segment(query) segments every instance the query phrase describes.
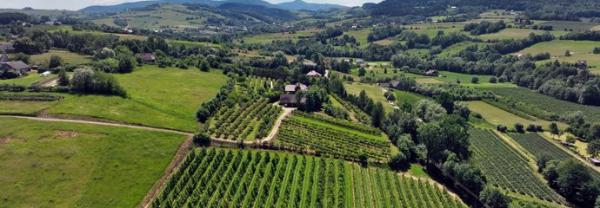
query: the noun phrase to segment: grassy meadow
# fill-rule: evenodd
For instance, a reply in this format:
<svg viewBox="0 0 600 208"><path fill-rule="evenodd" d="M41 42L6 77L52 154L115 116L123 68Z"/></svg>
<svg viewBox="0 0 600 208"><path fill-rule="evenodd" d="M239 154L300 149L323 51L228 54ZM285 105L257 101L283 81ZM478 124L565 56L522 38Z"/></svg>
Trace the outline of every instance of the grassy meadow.
<svg viewBox="0 0 600 208"><path fill-rule="evenodd" d="M319 29L306 29L308 30L303 30L292 33L285 32L283 33L268 33L250 36L247 36L242 39L244 43L255 44L260 44L271 43L272 41L279 40L291 40L296 41L304 37L307 37L312 36L320 31Z"/></svg>
<svg viewBox="0 0 600 208"><path fill-rule="evenodd" d="M345 34L353 37L359 42L361 47L365 47L368 46L368 35L371 33L372 29L372 28L366 28L362 29L356 30L351 30L344 33Z"/></svg>
<svg viewBox="0 0 600 208"><path fill-rule="evenodd" d="M83 96L73 95L68 95L61 101L47 110L47 113L70 116L81 116L166 128L188 131L195 131L197 126L195 116L196 109L203 103L216 95L221 86L225 84L227 77L219 71L203 72L193 68L186 70L171 68L162 69L155 66L144 66L129 74L119 74L115 76L128 93L128 98L109 96L87 95Z"/></svg>
<svg viewBox="0 0 600 208"><path fill-rule="evenodd" d="M496 33L486 34L478 36L474 36L483 40L495 40L516 39L524 39L528 37L531 33L537 34L541 34L546 33L546 31L540 30L525 29L517 28L508 28ZM550 33L556 36L558 36L566 34L568 32L562 31L558 31L554 30L556 31L550 31Z"/></svg>
<svg viewBox="0 0 600 208"><path fill-rule="evenodd" d="M483 118L490 123L494 125L502 125L506 126L510 129L514 129L514 125L517 123L523 124L525 128L530 124L540 125L545 128L547 128L551 122L535 118L536 117L529 117L527 118L519 116L503 110L485 102L481 101L468 101L467 104L469 109L473 112L481 114ZM562 129L563 125L559 125Z"/></svg>
<svg viewBox="0 0 600 208"><path fill-rule="evenodd" d="M33 84L39 83L43 82L48 81L57 77L57 75L52 74L46 77L42 77L37 72L33 72L19 78L11 79L6 79L4 80L0 79L0 84L11 84L29 86Z"/></svg>
<svg viewBox="0 0 600 208"><path fill-rule="evenodd" d="M590 67L590 71L597 74L600 74L600 55L591 53L595 47L600 47L600 42L592 41L582 41L560 40L554 40L556 41L545 42L539 43L523 50L518 53L525 54L536 54L545 52L549 52L552 58L549 60L543 61L540 63L557 60L567 62L574 63L579 60L587 60ZM571 56L566 56L566 51L568 50L572 53Z"/></svg>
<svg viewBox="0 0 600 208"><path fill-rule="evenodd" d="M429 98L422 95L410 92L397 90L393 90L394 95L396 100L395 101L396 104L400 106L403 103L407 103L413 105L413 106L417 104L420 100L424 99L428 99Z"/></svg>
<svg viewBox="0 0 600 208"><path fill-rule="evenodd" d="M134 207L138 205L155 182L163 173L184 138L178 135L112 127L103 127L88 125L24 120L20 119L0 118L3 128L0 128L0 185L0 207Z"/></svg>
<svg viewBox="0 0 600 208"><path fill-rule="evenodd" d="M31 58L30 62L33 64L40 65L48 65L51 56L57 56L62 58L63 62L63 64L67 64L78 65L88 63L92 61L92 57L90 56L81 55L79 54L64 50L50 50L46 53L45 53L37 55L32 55Z"/></svg>

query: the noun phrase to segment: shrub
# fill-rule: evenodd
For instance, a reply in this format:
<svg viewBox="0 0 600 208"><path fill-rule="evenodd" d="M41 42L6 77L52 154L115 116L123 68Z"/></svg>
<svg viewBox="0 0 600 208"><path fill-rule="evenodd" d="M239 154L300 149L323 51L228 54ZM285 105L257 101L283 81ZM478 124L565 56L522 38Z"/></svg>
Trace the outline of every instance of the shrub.
<svg viewBox="0 0 600 208"><path fill-rule="evenodd" d="M406 169L409 165L410 164L408 159L407 156L400 152L390 158L389 165L393 170L401 170Z"/></svg>
<svg viewBox="0 0 600 208"><path fill-rule="evenodd" d="M197 146L210 146L211 142L211 141L210 137L206 134L205 133L201 133L196 135L193 137L193 143Z"/></svg>
<svg viewBox="0 0 600 208"><path fill-rule="evenodd" d="M489 82L492 83L497 83L497 78L495 77L490 77Z"/></svg>
<svg viewBox="0 0 600 208"><path fill-rule="evenodd" d="M47 67L51 68L55 68L61 66L62 66L63 62L62 58L58 56L54 55L53 54L50 58L49 62L49 66Z"/></svg>
<svg viewBox="0 0 600 208"><path fill-rule="evenodd" d="M516 132L518 132L523 133L524 131L524 125L520 123L516 123L514 126Z"/></svg>
<svg viewBox="0 0 600 208"><path fill-rule="evenodd" d="M529 124L526 129L527 131L531 132L535 132L537 131L537 127L533 124Z"/></svg>
<svg viewBox="0 0 600 208"><path fill-rule="evenodd" d="M503 132L505 132L509 129L505 126L503 125L499 125L496 127L498 131Z"/></svg>

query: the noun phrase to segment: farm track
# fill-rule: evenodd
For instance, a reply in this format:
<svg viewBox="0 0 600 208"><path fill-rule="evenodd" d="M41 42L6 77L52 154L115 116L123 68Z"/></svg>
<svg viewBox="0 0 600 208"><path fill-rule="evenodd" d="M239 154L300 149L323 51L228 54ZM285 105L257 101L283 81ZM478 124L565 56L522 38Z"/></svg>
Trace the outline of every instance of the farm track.
<svg viewBox="0 0 600 208"><path fill-rule="evenodd" d="M243 141L244 144L249 145L256 144L260 144L272 141L276 136L279 131L279 129L282 124L284 119L288 117L295 110L297 109L293 108L284 108L286 107L282 108L283 113L281 113L275 122L271 131L268 135L268 136L262 139L254 141ZM218 143L223 144L238 145L240 142L236 140L231 140L219 138L211 138L212 141L216 141ZM277 106L277 103L273 104Z"/></svg>
<svg viewBox="0 0 600 208"><path fill-rule="evenodd" d="M192 136L188 136L188 137L179 147L173 159L170 163L166 170L164 171L164 175L154 184L141 203L138 207L144 208L148 208L154 198L158 196L166 183L172 176L179 167L180 167L186 156L193 147L192 140Z"/></svg>
<svg viewBox="0 0 600 208"><path fill-rule="evenodd" d="M182 135L192 137L194 134L190 132L187 132L169 129L160 128L144 126L139 125L127 124L108 122L97 121L81 119L68 119L48 117L21 116L4 115L0 115L0 117L9 118L16 118L32 120L38 121L55 122L62 122L71 123L86 124L106 126L121 127L135 129L145 130L157 132L170 133Z"/></svg>

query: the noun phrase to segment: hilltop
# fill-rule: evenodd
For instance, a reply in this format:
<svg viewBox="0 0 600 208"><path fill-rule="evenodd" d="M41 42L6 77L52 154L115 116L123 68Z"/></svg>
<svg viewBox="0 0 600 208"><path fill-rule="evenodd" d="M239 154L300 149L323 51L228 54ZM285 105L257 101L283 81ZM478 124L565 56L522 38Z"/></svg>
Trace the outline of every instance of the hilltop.
<svg viewBox="0 0 600 208"><path fill-rule="evenodd" d="M80 10L81 12L92 13L113 13L124 12L129 10L143 8L155 4L171 3L172 4L197 4L215 7L230 3L234 3L248 5L262 6L264 7L281 9L291 11L307 10L308 11L315 11L346 8L344 6L333 4L307 3L301 0L295 0L291 2L286 2L277 4L273 4L260 0L225 0L221 1L213 0L155 0L153 1L146 1L132 2L106 6L100 6L96 5L87 7Z"/></svg>

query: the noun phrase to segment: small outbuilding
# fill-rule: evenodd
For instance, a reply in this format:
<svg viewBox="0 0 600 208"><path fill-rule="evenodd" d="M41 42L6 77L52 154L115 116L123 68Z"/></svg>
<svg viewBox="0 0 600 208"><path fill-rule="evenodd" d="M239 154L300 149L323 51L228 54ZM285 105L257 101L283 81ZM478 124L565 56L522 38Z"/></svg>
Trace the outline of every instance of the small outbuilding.
<svg viewBox="0 0 600 208"><path fill-rule="evenodd" d="M430 76L435 77L439 76L439 72L436 70L431 69L431 70L426 71L425 74L426 76Z"/></svg>
<svg viewBox="0 0 600 208"><path fill-rule="evenodd" d="M322 77L322 74L314 70L312 70L306 74L307 77L311 77L315 78L318 77Z"/></svg>
<svg viewBox="0 0 600 208"><path fill-rule="evenodd" d="M136 58L143 63L150 64L151 64L155 63L156 59L156 56L154 54L150 53L141 53L136 55Z"/></svg>
<svg viewBox="0 0 600 208"><path fill-rule="evenodd" d="M0 62L0 71L10 71L14 72L17 76L21 76L24 74L28 73L31 69L31 67L25 63L21 61L10 61L8 62Z"/></svg>

